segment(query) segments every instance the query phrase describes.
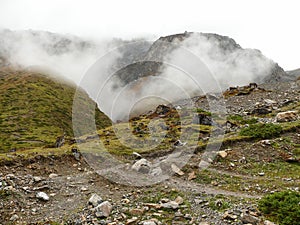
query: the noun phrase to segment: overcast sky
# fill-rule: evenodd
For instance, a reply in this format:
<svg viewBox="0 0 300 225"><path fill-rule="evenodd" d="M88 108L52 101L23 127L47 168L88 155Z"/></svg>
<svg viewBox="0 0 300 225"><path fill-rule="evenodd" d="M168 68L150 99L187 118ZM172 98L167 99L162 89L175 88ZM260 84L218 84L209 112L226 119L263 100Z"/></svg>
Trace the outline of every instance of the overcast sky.
<svg viewBox="0 0 300 225"><path fill-rule="evenodd" d="M299 9L300 1L296 0L287 0L283 1L269 0L187 0L183 1L171 0L154 0L148 1L144 0L109 0L105 1L93 0L0 0L0 27L15 30L25 29L44 30L61 33L69 33L81 36L102 38L113 37L127 38L143 37L152 38L186 31L211 32L229 36L233 38L244 48L256 48L261 50L264 54L280 64L286 70L300 68L300 31L299 27L300 17Z"/></svg>

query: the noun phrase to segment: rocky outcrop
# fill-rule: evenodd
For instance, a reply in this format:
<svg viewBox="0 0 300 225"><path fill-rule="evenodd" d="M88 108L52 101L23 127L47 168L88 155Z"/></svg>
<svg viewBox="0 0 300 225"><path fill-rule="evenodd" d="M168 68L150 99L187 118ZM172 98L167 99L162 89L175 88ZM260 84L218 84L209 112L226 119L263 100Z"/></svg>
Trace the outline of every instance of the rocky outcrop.
<svg viewBox="0 0 300 225"><path fill-rule="evenodd" d="M296 111L285 111L287 112L282 112L277 114L276 119L275 117L276 122L287 122L296 121L298 118L298 112Z"/></svg>

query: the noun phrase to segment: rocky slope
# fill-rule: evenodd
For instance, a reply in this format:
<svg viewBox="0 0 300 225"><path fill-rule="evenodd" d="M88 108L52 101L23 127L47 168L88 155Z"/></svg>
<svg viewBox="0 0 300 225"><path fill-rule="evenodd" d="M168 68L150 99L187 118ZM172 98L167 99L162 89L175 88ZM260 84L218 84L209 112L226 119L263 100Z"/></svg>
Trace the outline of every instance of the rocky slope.
<svg viewBox="0 0 300 225"><path fill-rule="evenodd" d="M259 199L266 194L287 190L299 193L299 156L300 114L299 81L272 85L248 86L228 89L224 94L228 114L225 121L220 121L209 110L205 96L194 98L200 108L191 112L200 119L185 125L185 120L190 117L189 111L184 112L178 124L178 113L187 109L184 101L172 106L159 106L153 111L132 119L129 131L125 122L99 130L98 134L103 144L98 152L85 152L83 147L96 146L97 139L85 135L77 145L65 145L55 151L49 148L45 153L30 151L17 151L0 155L0 165L1 223L16 223L34 224L40 223L55 224L107 224L111 225L132 224L150 225L169 224L217 224L221 225L230 224L274 225L275 219L264 214L258 208ZM114 156L125 163L123 167L112 167L106 165L111 174L119 170L126 174L136 174L136 181L141 182L148 176L159 176L169 169L174 174L159 184L142 186L120 184L108 174L102 177L96 167L88 163L90 153L97 162L105 162L106 153L100 149L104 148ZM165 121L162 130L157 129L157 133L167 131L163 143L151 150L139 149L139 154L121 143L115 132L123 130L126 135L132 133L136 138L136 145L142 145L149 135L149 121L158 117ZM222 145L211 160L208 168L204 170L199 169L213 125L226 130ZM188 150L192 148L192 157L182 168L178 168L180 161L173 162L171 166L166 161L173 152L176 156L183 150L179 158L183 160ZM190 130L192 137L187 143L181 143L178 134L184 130ZM161 172L151 175L153 166L161 166ZM250 130L256 130L246 136L242 135L250 125ZM279 131L268 128L280 127Z"/></svg>
<svg viewBox="0 0 300 225"><path fill-rule="evenodd" d="M64 81L49 77L42 73L22 69L18 70L7 68L11 66L5 56L2 60L6 66L0 70L0 140L1 144L0 161L0 224L53 224L161 225L165 224L176 225L192 224L203 225L272 225L281 223L275 215L264 214L259 206L260 200L264 195L285 191L299 193L300 177L300 98L300 80L295 81L247 85L227 88L222 95L225 106L225 115L220 115L209 106L219 97L212 94L205 96L194 96L192 106L184 99L173 104L155 106L153 110L133 118L128 122L121 122L110 126L110 120L96 108L97 134L86 134L93 131L83 125L82 135L76 144L72 138L72 109L75 86ZM149 60L153 57L164 57L165 53L172 50L166 48L165 42L183 42L192 32L160 38L161 42L155 42L149 50L146 44L136 48L132 54L131 48L126 48L127 60L136 62L118 72L124 84L144 76L155 76L162 64L137 62L140 58ZM213 34L203 34L205 39L212 39L228 54L236 50L245 53L235 41L229 38ZM78 105L86 110L78 111L80 118L87 118L86 112L95 111L95 103L81 89ZM280 67L274 64L273 72L267 74L271 81L281 80L286 75ZM49 55L68 51L69 41L65 40L62 47L57 43L59 52L50 51ZM60 140L56 142L58 136L66 132L64 146ZM289 217L291 212L299 209L295 207L284 213L284 217ZM298 220L294 218L292 225L299 225ZM203 161L207 167L203 170ZM161 182L153 184L152 180ZM207 150L208 145L214 148ZM253 52L260 55L258 51Z"/></svg>

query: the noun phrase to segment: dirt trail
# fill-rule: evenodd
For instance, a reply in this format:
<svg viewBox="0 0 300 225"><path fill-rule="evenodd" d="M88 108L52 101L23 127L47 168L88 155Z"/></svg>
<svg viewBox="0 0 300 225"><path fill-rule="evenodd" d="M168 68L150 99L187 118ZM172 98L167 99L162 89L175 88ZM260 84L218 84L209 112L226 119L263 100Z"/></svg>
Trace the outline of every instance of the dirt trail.
<svg viewBox="0 0 300 225"><path fill-rule="evenodd" d="M223 190L207 186L207 185L196 183L192 181L188 181L173 177L169 180L164 183L170 186L174 187L181 191L188 192L190 192L202 194L219 195L220 194L226 196L230 196L244 198L253 198L257 199L261 197L260 195L248 194L243 193L239 192L235 192Z"/></svg>

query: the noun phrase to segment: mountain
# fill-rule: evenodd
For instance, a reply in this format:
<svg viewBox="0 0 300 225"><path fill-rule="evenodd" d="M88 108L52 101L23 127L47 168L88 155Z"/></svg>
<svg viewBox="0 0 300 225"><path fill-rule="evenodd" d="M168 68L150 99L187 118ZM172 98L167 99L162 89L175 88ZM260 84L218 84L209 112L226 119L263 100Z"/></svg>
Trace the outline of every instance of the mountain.
<svg viewBox="0 0 300 225"><path fill-rule="evenodd" d="M264 56L259 50L253 49L244 49L233 39L229 37L211 33L204 33L187 32L161 37L153 43L143 57L136 58L133 64L123 68L115 74L121 81L123 85L143 77L160 75L161 74L163 62L166 57L172 57L173 51L182 47L190 50L202 59L212 69L215 74L219 74L225 77L232 72L242 76L253 76L251 82L264 83L283 81L289 81L292 79L288 75L278 64ZM245 86L248 82L241 84ZM244 72L248 72L248 74L243 74ZM224 85L226 89L228 86Z"/></svg>
<svg viewBox="0 0 300 225"><path fill-rule="evenodd" d="M0 107L1 111L0 118L0 152L4 152L13 149L19 149L37 146L53 146L57 137L64 134L69 137L73 137L72 124L72 107L74 94L76 90L76 86L70 82L64 81L58 78L52 78L46 74L35 72L28 70L1 69L0 72ZM89 111L94 110L96 103L90 99L85 91L79 89L80 105ZM96 106L95 117L96 124L99 129L110 125L110 121ZM82 129L82 134L89 131ZM82 115L83 119L87 115Z"/></svg>
<svg viewBox="0 0 300 225"><path fill-rule="evenodd" d="M286 72L291 78L292 79L297 79L298 78L299 80L300 76L300 68L298 69L293 70L289 71L286 71Z"/></svg>

